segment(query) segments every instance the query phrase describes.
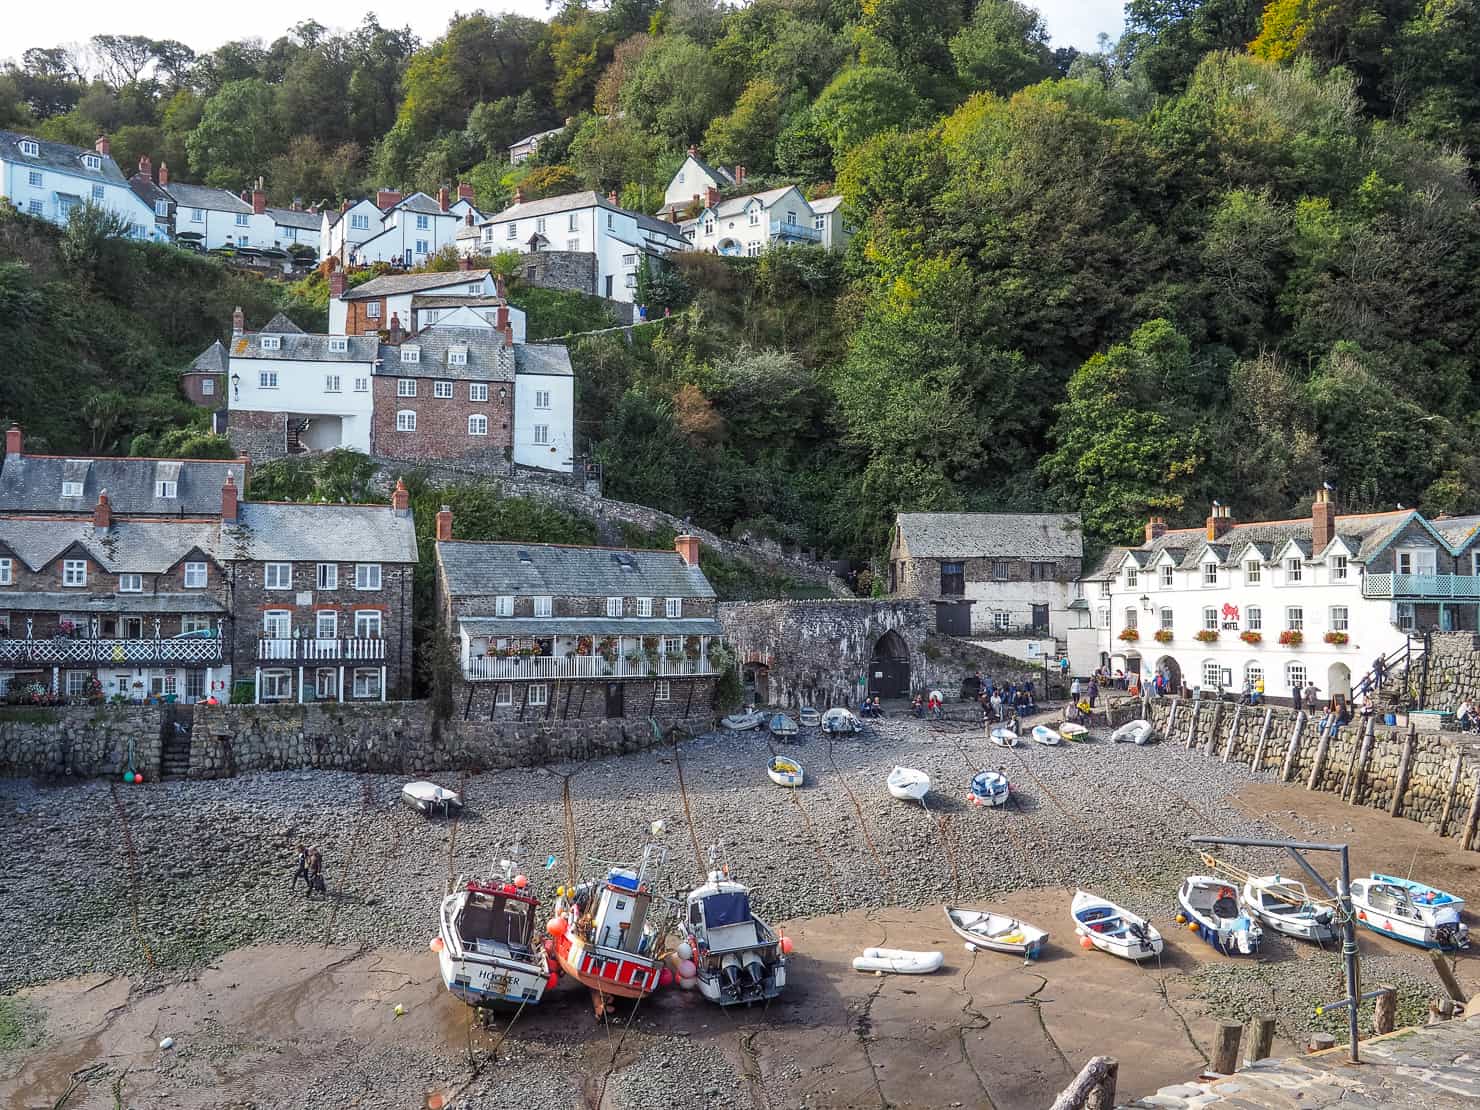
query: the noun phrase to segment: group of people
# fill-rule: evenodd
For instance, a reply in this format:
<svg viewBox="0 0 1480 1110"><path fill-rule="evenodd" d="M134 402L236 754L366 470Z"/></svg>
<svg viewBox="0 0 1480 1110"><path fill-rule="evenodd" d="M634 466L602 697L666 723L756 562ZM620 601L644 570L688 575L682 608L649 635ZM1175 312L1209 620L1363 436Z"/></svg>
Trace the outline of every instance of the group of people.
<svg viewBox="0 0 1480 1110"><path fill-rule="evenodd" d="M878 695L871 697L865 697L860 707L859 717L864 718L883 718L885 715Z"/></svg>
<svg viewBox="0 0 1480 1110"><path fill-rule="evenodd" d="M978 671L975 675L976 697L985 722L1001 722L1037 711L1035 687L1033 681L999 683ZM971 688L969 679L966 687Z"/></svg>
<svg viewBox="0 0 1480 1110"><path fill-rule="evenodd" d="M941 692L937 690L931 690L927 698L917 693L913 697L911 703L911 711L916 718L922 719L928 715L931 719L938 720L943 719L944 715Z"/></svg>
<svg viewBox="0 0 1480 1110"><path fill-rule="evenodd" d="M306 897L311 897L315 894L327 895L327 888L322 874L323 858L320 849L316 846L310 848L300 843L297 849L297 867L290 886L294 890L300 878L306 883Z"/></svg>

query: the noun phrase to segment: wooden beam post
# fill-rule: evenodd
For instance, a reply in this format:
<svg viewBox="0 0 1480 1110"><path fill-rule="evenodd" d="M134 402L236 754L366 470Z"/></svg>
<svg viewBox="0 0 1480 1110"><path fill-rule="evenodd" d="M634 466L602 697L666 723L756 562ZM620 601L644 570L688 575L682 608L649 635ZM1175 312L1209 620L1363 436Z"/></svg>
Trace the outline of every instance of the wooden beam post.
<svg viewBox="0 0 1480 1110"><path fill-rule="evenodd" d="M1168 737L1172 737L1175 726L1176 717L1179 706L1179 696L1173 696L1170 700L1170 704L1167 719L1165 726L1165 732Z"/></svg>
<svg viewBox="0 0 1480 1110"><path fill-rule="evenodd" d="M1276 1029L1276 1019L1271 1016L1262 1016L1255 1019L1253 1036L1251 1042L1250 1050L1245 1063L1249 1063L1271 1057L1273 1050L1273 1042Z"/></svg>
<svg viewBox="0 0 1480 1110"><path fill-rule="evenodd" d="M1393 1032L1396 1024L1397 1000L1396 989L1389 985L1383 985L1380 989L1381 993L1376 997L1374 1020L1374 1031L1376 1035L1384 1035Z"/></svg>
<svg viewBox="0 0 1480 1110"><path fill-rule="evenodd" d="M1405 739L1403 752L1400 762L1398 777L1390 807L1390 815L1397 816L1401 815L1403 798L1407 788L1410 774L1413 755L1417 741L1412 726Z"/></svg>
<svg viewBox="0 0 1480 1110"><path fill-rule="evenodd" d="M1211 1071L1221 1075L1233 1075L1237 1070L1239 1058L1238 1053L1243 1031L1241 1023L1223 1022L1218 1024L1215 1034L1214 1047L1211 1064Z"/></svg>
<svg viewBox="0 0 1480 1110"><path fill-rule="evenodd" d="M1052 1104L1051 1110L1111 1110L1115 1104L1115 1091L1118 1074L1118 1062L1114 1057L1096 1056L1086 1063L1072 1082L1057 1097Z"/></svg>
<svg viewBox="0 0 1480 1110"><path fill-rule="evenodd" d="M1267 705L1258 741L1250 766L1252 771L1261 771L1266 744L1271 730L1273 706Z"/></svg>
<svg viewBox="0 0 1480 1110"><path fill-rule="evenodd" d="M1363 777L1372 750L1375 734L1375 717L1368 717L1365 723L1362 741L1360 746L1347 800L1350 804L1355 805L1359 796Z"/></svg>
<svg viewBox="0 0 1480 1110"><path fill-rule="evenodd" d="M1480 771L1477 772L1472 782L1472 799L1463 835L1462 847L1467 850L1472 846L1480 816Z"/></svg>
<svg viewBox="0 0 1480 1110"><path fill-rule="evenodd" d="M1224 703L1220 698L1215 704L1213 719L1209 728L1209 736L1205 748L1206 755L1212 756L1216 754L1219 727L1224 714Z"/></svg>
<svg viewBox="0 0 1480 1110"><path fill-rule="evenodd" d="M1222 759L1223 764L1227 764L1230 759L1242 714L1243 704L1238 702L1235 707L1235 713L1227 734Z"/></svg>
<svg viewBox="0 0 1480 1110"><path fill-rule="evenodd" d="M1200 715L1202 704L1200 700L1193 703L1189 726L1186 740L1184 745L1185 749L1189 750L1193 747L1198 719Z"/></svg>
<svg viewBox="0 0 1480 1110"><path fill-rule="evenodd" d="M1289 782L1293 772L1306 717L1304 711L1297 711L1280 777L1280 782Z"/></svg>
<svg viewBox="0 0 1480 1110"><path fill-rule="evenodd" d="M1462 1005L1467 1002L1467 998L1451 968L1441 952L1437 950L1430 950L1431 961L1449 996L1453 1001Z"/></svg>
<svg viewBox="0 0 1480 1110"><path fill-rule="evenodd" d="M1307 791L1313 791L1317 789L1325 764L1334 727L1329 727L1320 729L1320 735L1307 784Z"/></svg>
<svg viewBox="0 0 1480 1110"><path fill-rule="evenodd" d="M1442 837L1446 835L1449 818L1452 809L1463 767L1463 750L1456 749L1455 760L1439 825L1439 835Z"/></svg>

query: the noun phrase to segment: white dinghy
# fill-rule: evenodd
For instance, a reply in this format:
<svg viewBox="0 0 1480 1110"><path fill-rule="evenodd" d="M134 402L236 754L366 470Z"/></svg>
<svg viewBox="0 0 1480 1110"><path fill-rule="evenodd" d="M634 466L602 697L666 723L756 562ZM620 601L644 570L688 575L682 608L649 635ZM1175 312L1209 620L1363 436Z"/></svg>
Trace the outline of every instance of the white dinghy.
<svg viewBox="0 0 1480 1110"><path fill-rule="evenodd" d="M998 746L1009 748L1016 747L1020 741L1018 734L1011 728L1004 726L998 726L990 730L989 737L992 743Z"/></svg>
<svg viewBox="0 0 1480 1110"><path fill-rule="evenodd" d="M887 777L887 788L893 797L900 800L919 801L923 799L930 789L930 779L927 773L916 769L896 765Z"/></svg>
<svg viewBox="0 0 1480 1110"><path fill-rule="evenodd" d="M423 814L439 814L443 816L454 817L460 815L463 807L462 797L456 792L428 781L410 782L402 788L401 799L403 803Z"/></svg>
<svg viewBox="0 0 1480 1110"><path fill-rule="evenodd" d="M771 759L768 765L767 772L770 779L779 786L796 788L802 786L804 779L804 770L799 762L782 756L776 756Z"/></svg>
<svg viewBox="0 0 1480 1110"><path fill-rule="evenodd" d="M920 975L932 973L942 968L944 957L941 951L916 951L881 948L866 948L862 955L852 961L854 970L864 972Z"/></svg>
<svg viewBox="0 0 1480 1110"><path fill-rule="evenodd" d="M829 708L822 716L821 725L823 733L830 735L855 735L861 730L861 721L847 709L840 707Z"/></svg>
<svg viewBox="0 0 1480 1110"><path fill-rule="evenodd" d="M1059 732L1048 726L1039 724L1033 727L1031 734L1035 743L1046 746L1056 746L1060 744L1063 738Z"/></svg>
<svg viewBox="0 0 1480 1110"><path fill-rule="evenodd" d="M723 728L733 731L747 731L759 727L766 719L765 714L754 711L732 714L722 719L720 723Z"/></svg>
<svg viewBox="0 0 1480 1110"><path fill-rule="evenodd" d="M1137 745L1146 745L1151 739L1154 731L1151 723L1143 719L1137 719L1120 726L1113 731L1110 738L1113 743L1133 743Z"/></svg>
<svg viewBox="0 0 1480 1110"><path fill-rule="evenodd" d="M945 912L954 931L968 942L968 948L984 948L1019 956L1027 960L1037 959L1049 937L1047 931L1010 916L985 910L968 909L946 906Z"/></svg>
<svg viewBox="0 0 1480 1110"><path fill-rule="evenodd" d="M1011 796L1010 784L1005 774L1000 770L987 769L979 772L972 778L966 800L974 805L981 806L997 807L1005 805Z"/></svg>
<svg viewBox="0 0 1480 1110"><path fill-rule="evenodd" d="M1222 954L1232 956L1257 954L1262 944L1263 930L1241 907L1234 888L1222 878L1206 875L1194 875L1186 878L1179 889L1178 900L1182 910L1177 919Z"/></svg>
<svg viewBox="0 0 1480 1110"><path fill-rule="evenodd" d="M1303 882L1280 875L1251 876L1243 886L1241 897L1245 910L1263 925L1287 936L1322 943L1333 941L1338 934L1331 907L1317 905L1310 899Z"/></svg>
<svg viewBox="0 0 1480 1110"><path fill-rule="evenodd" d="M1080 890L1074 895L1071 905L1076 931L1085 947L1093 947L1122 958L1137 961L1159 954L1164 942L1158 931L1143 918L1107 900Z"/></svg>
<svg viewBox="0 0 1480 1110"><path fill-rule="evenodd" d="M1359 921L1369 929L1421 947L1454 950L1468 947L1468 927L1460 920L1464 905L1463 899L1418 881L1375 873L1369 878L1351 880L1351 900Z"/></svg>
<svg viewBox="0 0 1480 1110"><path fill-rule="evenodd" d="M798 717L801 727L816 727L820 725L822 720L822 715L815 707L805 706L800 709Z"/></svg>

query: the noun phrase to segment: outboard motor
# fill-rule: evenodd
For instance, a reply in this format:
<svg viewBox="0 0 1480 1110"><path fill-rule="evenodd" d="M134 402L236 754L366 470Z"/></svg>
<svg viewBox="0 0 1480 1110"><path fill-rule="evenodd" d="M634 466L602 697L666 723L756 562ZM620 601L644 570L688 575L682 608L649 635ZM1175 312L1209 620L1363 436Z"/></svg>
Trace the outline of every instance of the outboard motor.
<svg viewBox="0 0 1480 1110"><path fill-rule="evenodd" d="M733 990L739 990L741 974L741 963L739 957L731 953L724 956L722 960L721 972L726 986Z"/></svg>
<svg viewBox="0 0 1480 1110"><path fill-rule="evenodd" d="M743 954L742 959L745 971L753 986L758 989L763 986L765 975L765 966L758 952L749 949Z"/></svg>

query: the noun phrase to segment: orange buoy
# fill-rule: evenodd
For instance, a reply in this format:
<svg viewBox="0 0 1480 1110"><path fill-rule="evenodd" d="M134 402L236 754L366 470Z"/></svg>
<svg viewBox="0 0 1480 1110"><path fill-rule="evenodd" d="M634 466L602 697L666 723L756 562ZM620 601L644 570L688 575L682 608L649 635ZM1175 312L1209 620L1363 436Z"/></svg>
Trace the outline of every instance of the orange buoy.
<svg viewBox="0 0 1480 1110"><path fill-rule="evenodd" d="M1183 924L1187 923L1187 919L1184 914L1178 913L1175 919L1178 924Z"/></svg>
<svg viewBox="0 0 1480 1110"><path fill-rule="evenodd" d="M515 876L513 883L515 888L519 890L522 890L526 888L528 884L528 880L526 876L520 874Z"/></svg>
<svg viewBox="0 0 1480 1110"><path fill-rule="evenodd" d="M1191 922L1187 924L1188 931L1195 933L1198 931L1198 926L1196 922Z"/></svg>
<svg viewBox="0 0 1480 1110"><path fill-rule="evenodd" d="M568 927L568 923L564 917L557 916L550 919L547 923L547 932L553 936L561 936L565 934Z"/></svg>
<svg viewBox="0 0 1480 1110"><path fill-rule="evenodd" d="M1080 939L1080 944L1082 948L1088 950L1093 948L1093 942L1091 938L1087 936L1082 936Z"/></svg>
<svg viewBox="0 0 1480 1110"><path fill-rule="evenodd" d="M788 936L782 935L779 942L781 951L784 955L790 955L794 947L792 939Z"/></svg>

